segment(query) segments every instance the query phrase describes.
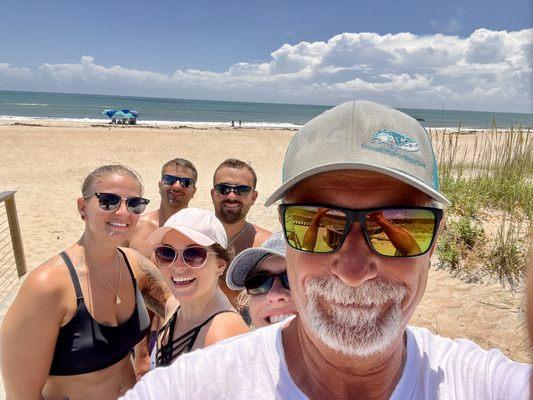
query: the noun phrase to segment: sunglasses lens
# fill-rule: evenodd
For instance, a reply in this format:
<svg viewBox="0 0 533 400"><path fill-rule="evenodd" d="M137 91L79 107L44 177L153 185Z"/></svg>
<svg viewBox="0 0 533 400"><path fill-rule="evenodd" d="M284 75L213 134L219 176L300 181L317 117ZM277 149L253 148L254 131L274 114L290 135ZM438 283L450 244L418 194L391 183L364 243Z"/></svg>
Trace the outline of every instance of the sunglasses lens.
<svg viewBox="0 0 533 400"><path fill-rule="evenodd" d="M224 196L228 195L231 191L231 187L227 185L223 184L216 184L214 187L216 191L220 194Z"/></svg>
<svg viewBox="0 0 533 400"><path fill-rule="evenodd" d="M242 195L247 195L253 189L249 186L245 185L241 185L234 187L234 191L237 195L241 196Z"/></svg>
<svg viewBox="0 0 533 400"><path fill-rule="evenodd" d="M190 187L192 183L192 179L188 178L179 178L180 184L183 188L186 188Z"/></svg>
<svg viewBox="0 0 533 400"><path fill-rule="evenodd" d="M192 268L199 268L203 266L206 262L208 253L206 249L201 247L189 247L184 250L182 255L184 263L188 266Z"/></svg>
<svg viewBox="0 0 533 400"><path fill-rule="evenodd" d="M274 278L270 275L264 274L257 274L247 278L245 282L245 287L247 292L252 295L255 295L267 293L273 285Z"/></svg>
<svg viewBox="0 0 533 400"><path fill-rule="evenodd" d="M98 196L99 207L103 210L106 211L114 211L119 207L121 199L121 197L117 195L109 193L100 193Z"/></svg>
<svg viewBox="0 0 533 400"><path fill-rule="evenodd" d="M290 287L287 272L285 272L280 275L282 284L285 288L290 290Z"/></svg>
<svg viewBox="0 0 533 400"><path fill-rule="evenodd" d="M148 203L146 199L139 197L136 197L128 199L127 204L128 211L132 214L142 214L144 211Z"/></svg>
<svg viewBox="0 0 533 400"><path fill-rule="evenodd" d="M376 253L386 256L413 256L420 255L426 252L431 245L434 235L436 224L436 216L431 210L419 209L394 209L390 210L380 210L372 212L367 215L365 220L366 230L370 244Z"/></svg>
<svg viewBox="0 0 533 400"><path fill-rule="evenodd" d="M334 251L342 241L343 233L345 229L347 218L345 213L338 210L312 206L291 206L286 208L284 215L283 222L285 232L289 245L295 249L318 253L326 253Z"/></svg>
<svg viewBox="0 0 533 400"><path fill-rule="evenodd" d="M161 247L157 247L154 251L156 262L161 266L167 266L171 265L174 261L176 256L176 250L170 247L166 246L159 246Z"/></svg>
<svg viewBox="0 0 533 400"><path fill-rule="evenodd" d="M165 174L164 176L163 174L161 181L165 184L171 186L178 180L176 176Z"/></svg>

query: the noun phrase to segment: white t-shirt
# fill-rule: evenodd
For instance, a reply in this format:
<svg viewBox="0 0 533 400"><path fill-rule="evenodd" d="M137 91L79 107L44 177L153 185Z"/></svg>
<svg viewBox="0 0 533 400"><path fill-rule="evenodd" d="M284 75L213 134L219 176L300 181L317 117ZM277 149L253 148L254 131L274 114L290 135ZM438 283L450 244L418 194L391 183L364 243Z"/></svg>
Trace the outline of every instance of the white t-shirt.
<svg viewBox="0 0 533 400"><path fill-rule="evenodd" d="M296 386L289 373L285 360L281 337L283 322L226 340L209 347L181 356L169 367L155 369L144 376L122 399L128 400L227 399L307 399L304 393ZM469 340L452 340L435 335L426 329L407 327L407 356L404 370L390 400L448 399L465 400L469 399L528 400L531 366L510 361L497 350L485 351Z"/></svg>

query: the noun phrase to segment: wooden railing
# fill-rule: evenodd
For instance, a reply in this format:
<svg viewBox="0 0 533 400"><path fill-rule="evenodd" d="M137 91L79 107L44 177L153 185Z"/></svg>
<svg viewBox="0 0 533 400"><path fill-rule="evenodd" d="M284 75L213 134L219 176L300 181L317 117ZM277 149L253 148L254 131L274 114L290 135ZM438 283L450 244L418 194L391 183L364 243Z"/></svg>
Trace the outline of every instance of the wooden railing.
<svg viewBox="0 0 533 400"><path fill-rule="evenodd" d="M0 193L0 296L6 295L14 285L18 278L22 277L26 272L26 265L16 207L15 202L15 191L6 191ZM16 275L15 270L12 266L16 266Z"/></svg>

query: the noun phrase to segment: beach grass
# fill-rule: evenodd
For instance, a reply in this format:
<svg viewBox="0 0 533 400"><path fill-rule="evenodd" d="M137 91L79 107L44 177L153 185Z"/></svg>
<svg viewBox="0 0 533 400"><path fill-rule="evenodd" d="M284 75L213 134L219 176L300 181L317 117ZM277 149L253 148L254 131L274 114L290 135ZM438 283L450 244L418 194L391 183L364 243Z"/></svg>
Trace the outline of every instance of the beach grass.
<svg viewBox="0 0 533 400"><path fill-rule="evenodd" d="M527 255L527 233L530 228L533 209L533 134L519 127L501 130L493 123L493 128L484 133L476 134L473 145L466 147L459 146L459 137L462 133L460 127L453 132L441 131L430 132L438 161L441 190L452 203L448 210L444 231L437 249L440 267L448 268L464 278L471 280L479 280L487 277L496 279L505 284L515 287L524 281Z"/></svg>

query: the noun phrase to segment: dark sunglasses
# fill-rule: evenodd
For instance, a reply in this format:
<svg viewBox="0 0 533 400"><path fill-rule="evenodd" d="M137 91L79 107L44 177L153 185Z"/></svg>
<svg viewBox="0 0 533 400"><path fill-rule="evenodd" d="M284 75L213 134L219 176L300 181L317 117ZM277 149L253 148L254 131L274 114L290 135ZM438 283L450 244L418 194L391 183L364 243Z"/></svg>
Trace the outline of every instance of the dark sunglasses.
<svg viewBox="0 0 533 400"><path fill-rule="evenodd" d="M194 185L194 179L186 177L181 177L168 174L164 174L163 176L162 174L161 182L167 185L171 186L175 184L175 183L179 181L181 187L184 188L193 187Z"/></svg>
<svg viewBox="0 0 533 400"><path fill-rule="evenodd" d="M366 241L374 253L382 256L393 257L409 257L422 255L430 249L434 241L443 213L442 209L426 207L393 207L358 210L349 209L319 204L281 204L279 208L284 234L289 245L294 249L314 253L332 253L340 248L347 236L352 222L359 222Z"/></svg>
<svg viewBox="0 0 533 400"><path fill-rule="evenodd" d="M176 259L180 255L183 263L190 268L201 268L207 263L208 254L212 252L201 246L194 246L188 247L182 250L177 250L170 246L166 245L162 245L154 249L155 260L160 267L169 267Z"/></svg>
<svg viewBox="0 0 533 400"><path fill-rule="evenodd" d="M103 211L110 212L115 212L120 206L122 200L124 200L126 204L127 209L130 214L142 214L150 200L145 198L139 197L124 198L116 194L110 193L97 192L93 194L85 197L84 196L84 200L89 198L93 196L97 197L99 206Z"/></svg>
<svg viewBox="0 0 533 400"><path fill-rule="evenodd" d="M290 290L287 273L286 271L279 274L274 274L260 273L247 277L244 285L248 294L253 295L265 294L272 288L275 279L279 278L281 282L283 287Z"/></svg>
<svg viewBox="0 0 533 400"><path fill-rule="evenodd" d="M235 193L235 195L239 196L246 195L252 191L253 189L252 187L245 185L232 185L221 183L220 184L216 184L214 185L214 189L220 194L224 196L225 196L231 193L231 192Z"/></svg>

